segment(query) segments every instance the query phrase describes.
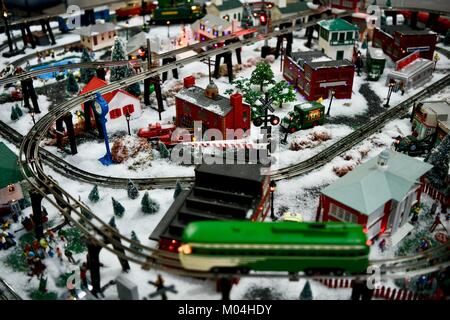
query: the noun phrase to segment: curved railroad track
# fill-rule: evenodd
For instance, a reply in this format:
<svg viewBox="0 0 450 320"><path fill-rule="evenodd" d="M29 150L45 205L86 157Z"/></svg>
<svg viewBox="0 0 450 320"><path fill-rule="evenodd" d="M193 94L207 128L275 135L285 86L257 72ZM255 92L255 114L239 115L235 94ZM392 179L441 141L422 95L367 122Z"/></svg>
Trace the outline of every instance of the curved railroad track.
<svg viewBox="0 0 450 320"><path fill-rule="evenodd" d="M7 283L4 279L0 278L0 300L22 300L21 296Z"/></svg>

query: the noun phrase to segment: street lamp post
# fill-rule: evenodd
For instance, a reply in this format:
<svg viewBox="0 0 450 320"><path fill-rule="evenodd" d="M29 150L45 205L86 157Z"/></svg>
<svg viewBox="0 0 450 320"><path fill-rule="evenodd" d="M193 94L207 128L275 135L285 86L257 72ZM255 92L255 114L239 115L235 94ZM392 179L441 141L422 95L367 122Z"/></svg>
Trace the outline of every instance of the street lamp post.
<svg viewBox="0 0 450 320"><path fill-rule="evenodd" d="M129 112L128 113L128 109L125 114L126 122L127 120L128 135L131 135L130 128L130 120L131 116Z"/></svg>
<svg viewBox="0 0 450 320"><path fill-rule="evenodd" d="M126 39L128 42L128 33L129 31L128 30L129 26L128 19L125 24L126 24Z"/></svg>
<svg viewBox="0 0 450 320"><path fill-rule="evenodd" d="M168 20L167 23L167 29L168 27L167 32L167 37L170 38L170 20Z"/></svg>
<svg viewBox="0 0 450 320"><path fill-rule="evenodd" d="M330 114L331 107L332 103L335 93L335 91L333 90L331 90L331 96L328 108L326 115L329 116Z"/></svg>
<svg viewBox="0 0 450 320"><path fill-rule="evenodd" d="M32 112L31 110L30 114L34 125L36 124L34 116L35 115L33 110Z"/></svg>
<svg viewBox="0 0 450 320"><path fill-rule="evenodd" d="M271 196L271 219L274 220L275 220L274 205L274 193L276 188L276 184L275 181L272 180L270 183L270 188L269 188Z"/></svg>
<svg viewBox="0 0 450 320"><path fill-rule="evenodd" d="M390 82L388 86L388 94L386 104L383 106L386 108L390 107L389 106L390 99L395 83L391 82Z"/></svg>

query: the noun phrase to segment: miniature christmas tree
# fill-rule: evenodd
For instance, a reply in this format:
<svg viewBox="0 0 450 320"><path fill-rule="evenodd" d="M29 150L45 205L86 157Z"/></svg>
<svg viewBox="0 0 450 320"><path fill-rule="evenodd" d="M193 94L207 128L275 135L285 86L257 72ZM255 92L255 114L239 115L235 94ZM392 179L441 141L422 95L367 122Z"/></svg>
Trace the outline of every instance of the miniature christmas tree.
<svg viewBox="0 0 450 320"><path fill-rule="evenodd" d="M313 297L309 281L307 281L300 295L300 300L313 300Z"/></svg>
<svg viewBox="0 0 450 320"><path fill-rule="evenodd" d="M169 156L169 152L167 148L164 143L160 142L159 145L159 150L161 158L168 158Z"/></svg>
<svg viewBox="0 0 450 320"><path fill-rule="evenodd" d="M294 91L292 86L287 82L283 80L278 82L268 90L269 94L269 96L273 98L275 102L278 102L280 108L282 108L283 103L288 102L292 102L296 101L296 95Z"/></svg>
<svg viewBox="0 0 450 320"><path fill-rule="evenodd" d="M111 196L113 206L114 214L115 216L119 217L123 217L125 210L125 208L116 200L112 197Z"/></svg>
<svg viewBox="0 0 450 320"><path fill-rule="evenodd" d="M135 199L139 197L139 192L137 188L134 183L130 180L128 182L127 189L127 193L129 198L131 199Z"/></svg>
<svg viewBox="0 0 450 320"><path fill-rule="evenodd" d="M139 243L140 243L140 241L137 236L135 232L136 231L131 231L131 239ZM130 248L140 252L144 251L143 250L142 248L132 243L131 242Z"/></svg>
<svg viewBox="0 0 450 320"><path fill-rule="evenodd" d="M95 185L89 194L88 198L91 202L95 203L99 201L99 196L98 187L99 186Z"/></svg>
<svg viewBox="0 0 450 320"><path fill-rule="evenodd" d="M112 227L113 228L117 229L116 220L115 222L115 217L113 216L108 223L108 225Z"/></svg>
<svg viewBox="0 0 450 320"><path fill-rule="evenodd" d="M149 192L145 192L141 202L142 207L142 211L145 213L151 214L156 213L159 209L160 208L159 204L152 199L150 197L148 193Z"/></svg>
<svg viewBox="0 0 450 320"><path fill-rule="evenodd" d="M182 189L181 185L179 180L177 180L173 196L174 199L181 193Z"/></svg>
<svg viewBox="0 0 450 320"><path fill-rule="evenodd" d="M77 82L73 74L69 72L67 78L66 87L66 91L70 94L77 94L79 90L79 87Z"/></svg>
<svg viewBox="0 0 450 320"><path fill-rule="evenodd" d="M434 148L432 152L426 160L429 163L433 165L433 168L425 175L430 182L433 187L444 192L448 191L448 181L447 183L449 169L450 153L450 135L447 135L436 148Z"/></svg>
<svg viewBox="0 0 450 320"><path fill-rule="evenodd" d="M18 115L16 110L12 105L11 109L11 113L10 118L12 121L15 121L19 119L19 115Z"/></svg>
<svg viewBox="0 0 450 320"><path fill-rule="evenodd" d="M265 86L276 83L275 82L274 78L274 74L269 64L265 62L260 62L256 64L256 68L253 71L250 78L250 84L256 85L260 86L260 91L263 92Z"/></svg>
<svg viewBox="0 0 450 320"><path fill-rule="evenodd" d="M392 3L391 0L387 0L386 3L386 7L392 8L390 7L392 7Z"/></svg>
<svg viewBox="0 0 450 320"><path fill-rule="evenodd" d="M96 74L95 70L91 68L80 68L80 73L81 81L86 84L93 78ZM87 49L85 48L84 47L83 52L81 58L81 63L87 63L92 62L91 57Z"/></svg>
<svg viewBox="0 0 450 320"><path fill-rule="evenodd" d="M133 72L128 65L112 67L110 73L110 82L121 80L132 76ZM116 36L111 55L111 61L121 61L126 60L125 46L121 39ZM141 93L140 87L139 83L135 83L124 89L131 94L138 97Z"/></svg>
<svg viewBox="0 0 450 320"><path fill-rule="evenodd" d="M93 219L92 218L92 214L83 207L81 207L81 212L84 217L89 220ZM80 195L79 198L79 202L82 202L81 199Z"/></svg>
<svg viewBox="0 0 450 320"><path fill-rule="evenodd" d="M17 103L15 105L15 109L17 114L19 117L23 116L23 113L21 109Z"/></svg>

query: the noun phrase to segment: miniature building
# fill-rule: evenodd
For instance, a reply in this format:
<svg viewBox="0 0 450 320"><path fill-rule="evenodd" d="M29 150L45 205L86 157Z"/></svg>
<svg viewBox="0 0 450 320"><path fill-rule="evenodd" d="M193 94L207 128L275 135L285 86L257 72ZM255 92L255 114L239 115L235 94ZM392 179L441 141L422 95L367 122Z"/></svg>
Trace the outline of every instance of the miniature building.
<svg viewBox="0 0 450 320"><path fill-rule="evenodd" d="M342 19L338 18L339 19L326 20L319 22L319 45L323 52L330 57L337 60L347 59L351 60L355 39L357 39L359 30L358 27Z"/></svg>
<svg viewBox="0 0 450 320"><path fill-rule="evenodd" d="M307 51L305 52L295 52L284 60L283 73L284 78L292 84L310 101L329 97L332 89L335 92L334 97L339 98L351 98L354 73L354 66L349 60L333 60L323 53L318 51Z"/></svg>
<svg viewBox="0 0 450 320"><path fill-rule="evenodd" d="M147 50L147 33L143 32L140 32L135 35L129 38L126 45L126 53L129 59L136 59L140 58L140 52L141 47ZM161 42L159 37L155 36L150 39L150 47L152 58L152 63L157 61L160 59L156 59L156 54L161 51Z"/></svg>
<svg viewBox="0 0 450 320"><path fill-rule="evenodd" d="M118 119L124 117L127 112L130 114L132 120L141 117L142 111L139 99L122 89L118 89L111 92L106 93L102 95L107 102L109 106L109 111L106 117L107 120L113 120ZM94 91L108 84L103 80L96 77L93 77L80 93L81 94L88 92ZM126 125L125 121L123 125Z"/></svg>
<svg viewBox="0 0 450 320"><path fill-rule="evenodd" d="M216 16L208 14L204 17L196 21L191 25L191 29L193 33L195 39L201 42L230 34L237 30L237 26L236 21L230 22Z"/></svg>
<svg viewBox="0 0 450 320"><path fill-rule="evenodd" d="M424 174L431 169L432 165L386 148L378 156L360 165L346 175L322 190L316 221L339 221L357 223L364 226L370 240L382 234L391 235L392 245L399 241L413 228L408 222L412 205L419 203L424 181Z"/></svg>
<svg viewBox="0 0 450 320"><path fill-rule="evenodd" d="M437 34L428 30L414 30L410 27L406 25L392 25L390 26L383 26L383 31L376 27L374 31L372 46L382 48L385 53L392 59L396 61L416 51L420 51L420 57L432 60L437 40Z"/></svg>
<svg viewBox="0 0 450 320"><path fill-rule="evenodd" d="M444 99L440 101L425 101L418 104L414 109L413 122L413 134L420 140L436 132L437 134L437 143L441 142L449 132L450 124L450 103Z"/></svg>
<svg viewBox="0 0 450 320"><path fill-rule="evenodd" d="M271 19L276 20L287 17L312 9L308 6L308 2L300 0L274 0L275 6L271 11ZM302 23L306 23L308 18L307 17L303 17L297 20L297 25L300 21Z"/></svg>
<svg viewBox="0 0 450 320"><path fill-rule="evenodd" d="M50 41L48 35L45 33L41 31L35 31L31 33L37 45L42 46L46 46L50 45Z"/></svg>
<svg viewBox="0 0 450 320"><path fill-rule="evenodd" d="M83 46L93 51L99 50L104 48L113 46L114 42L114 37L116 36L115 25L111 23L98 23L96 24L81 28L78 32L80 36L80 40Z"/></svg>
<svg viewBox="0 0 450 320"><path fill-rule="evenodd" d="M11 204L13 203L20 202L24 198L24 194L22 189L21 182L24 180L18 167L18 158L4 143L0 142L0 211L0 215L10 213Z"/></svg>
<svg viewBox="0 0 450 320"><path fill-rule="evenodd" d="M210 4L207 7L207 14L216 16L221 18L227 21L241 21L242 8L242 4L240 0L212 0Z"/></svg>
<svg viewBox="0 0 450 320"><path fill-rule="evenodd" d="M366 1L362 0L330 0L330 4L332 8L351 10L357 12L361 9L364 9Z"/></svg>
<svg viewBox="0 0 450 320"><path fill-rule="evenodd" d="M386 86L391 82L395 82L398 87L403 87L405 91L408 91L409 89L418 87L421 85L426 83L431 77L434 69L434 65L433 61L424 58L420 58L420 52L415 52L397 61L395 70L388 73L386 81Z"/></svg>
<svg viewBox="0 0 450 320"><path fill-rule="evenodd" d="M158 241L160 249L176 252L181 240L182 233L186 225L190 222L204 220L243 220L264 221L270 209L270 176L261 174L262 164L214 164L210 165L202 164L195 169L195 183L193 187L180 193L152 233L149 239Z"/></svg>
<svg viewBox="0 0 450 320"><path fill-rule="evenodd" d="M250 128L250 107L242 102L242 96L238 93L231 95L229 99L218 94L217 86L210 83L205 90L195 85L195 78L192 76L184 78L184 87L176 96L176 125L182 127L193 128L193 121L202 121L204 130L214 128L220 130L225 138L226 136L226 129L243 129L248 135Z"/></svg>

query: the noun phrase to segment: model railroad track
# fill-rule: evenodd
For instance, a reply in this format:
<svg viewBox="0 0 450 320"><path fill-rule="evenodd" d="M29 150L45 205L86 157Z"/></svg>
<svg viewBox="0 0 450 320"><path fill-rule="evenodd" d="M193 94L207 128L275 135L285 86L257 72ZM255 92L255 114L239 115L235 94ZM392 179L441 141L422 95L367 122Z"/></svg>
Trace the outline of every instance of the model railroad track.
<svg viewBox="0 0 450 320"><path fill-rule="evenodd" d="M214 278L223 274L209 273L204 273L174 268L180 264L174 259L176 255L166 258L168 254L160 250L139 243L124 236L103 221L85 205L60 186L58 182L44 172L42 163L43 157L39 146L54 121L83 102L95 99L95 93L86 93L56 107L50 112L42 117L23 139L20 148L19 163L22 173L34 191L40 194L56 208L63 215L88 236L89 240L120 257L140 265L145 269L154 268L166 270L186 276L197 277L209 277ZM260 34L253 38L230 44L225 47L219 48L163 66L142 73L121 81L113 82L97 91L102 94L136 82L182 65L233 50L237 48L291 32L294 27L265 34ZM392 266L398 268L389 274L387 269L386 277L403 277L407 274L435 271L448 265L448 245L443 245L437 255L430 258L438 263L430 266L417 260L423 260L424 254L420 254L409 259L402 258L383 261L384 266ZM395 116L391 111L386 119L375 119L369 128L364 132L368 136L384 121ZM286 273L265 273L255 272L245 276L268 276L272 277L281 276L287 277ZM428 88L414 96L417 100L433 91ZM161 187L169 181L175 182L176 178L162 178ZM333 153L328 153L328 160L332 158ZM86 211L92 218L87 220ZM154 178L153 182L158 184L158 178ZM116 248L112 248L105 243L111 244ZM445 262L437 261L443 257ZM293 171L299 172L294 165ZM106 176L101 179L111 179ZM425 261L431 261L428 256ZM446 76L446 81L450 80ZM346 147L350 146L349 142ZM424 269L425 265L429 266Z"/></svg>
<svg viewBox="0 0 450 320"><path fill-rule="evenodd" d="M16 293L16 292L4 279L0 278L0 300L22 300L22 299L19 294Z"/></svg>

